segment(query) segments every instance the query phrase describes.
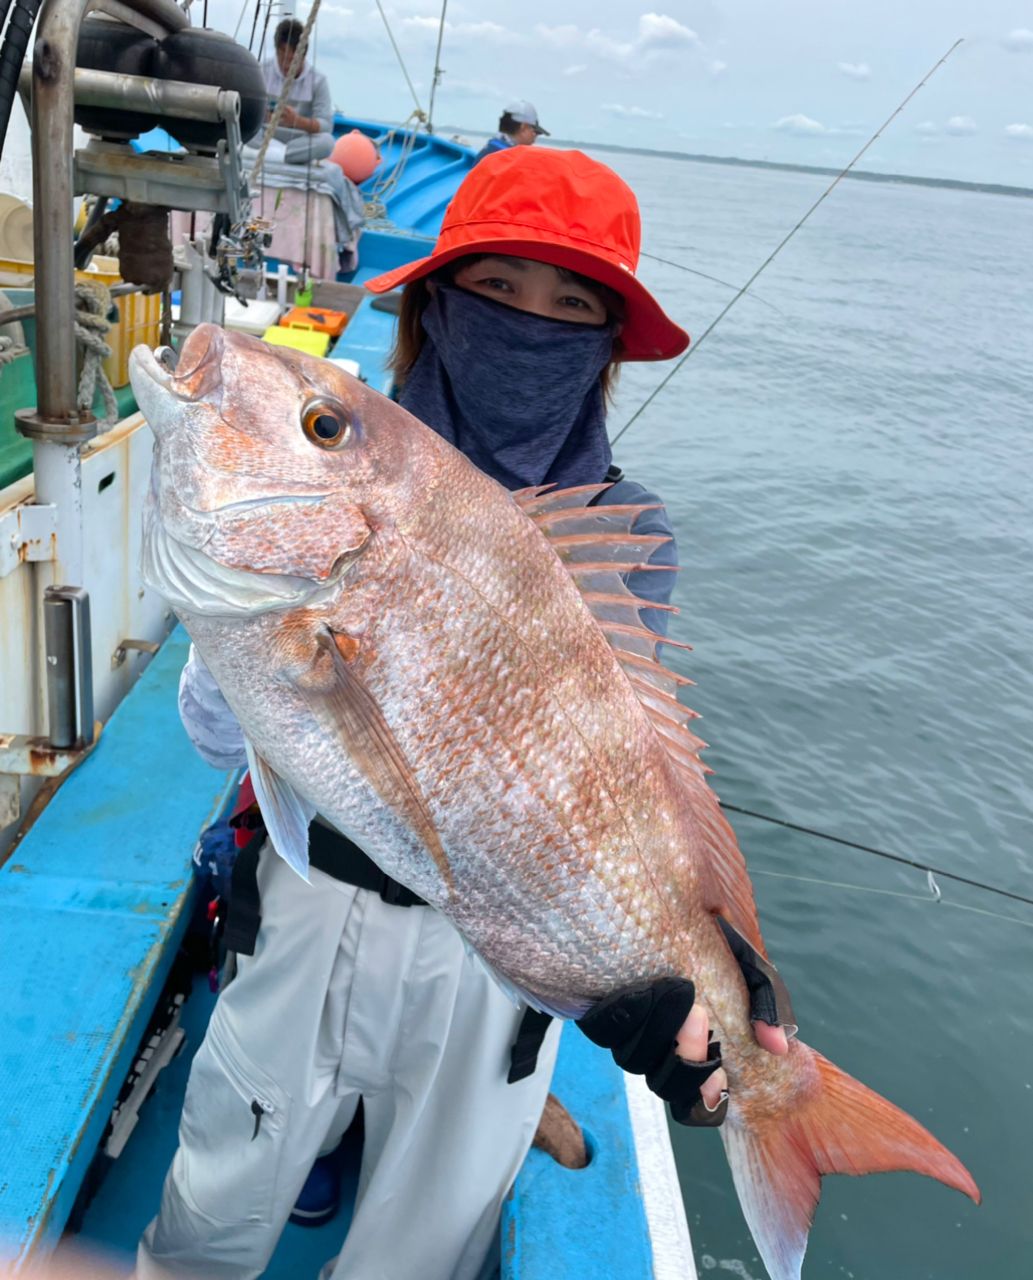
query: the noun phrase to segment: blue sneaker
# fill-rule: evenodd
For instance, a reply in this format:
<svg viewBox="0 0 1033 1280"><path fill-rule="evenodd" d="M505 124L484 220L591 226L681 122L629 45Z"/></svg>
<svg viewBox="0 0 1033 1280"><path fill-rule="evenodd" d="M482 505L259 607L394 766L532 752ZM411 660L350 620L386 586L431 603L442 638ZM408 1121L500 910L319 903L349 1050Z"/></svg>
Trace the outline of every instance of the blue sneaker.
<svg viewBox="0 0 1033 1280"><path fill-rule="evenodd" d="M331 1220L336 1214L340 1206L341 1178L336 1152L317 1158L313 1165L291 1212L289 1222L301 1226L319 1226Z"/></svg>

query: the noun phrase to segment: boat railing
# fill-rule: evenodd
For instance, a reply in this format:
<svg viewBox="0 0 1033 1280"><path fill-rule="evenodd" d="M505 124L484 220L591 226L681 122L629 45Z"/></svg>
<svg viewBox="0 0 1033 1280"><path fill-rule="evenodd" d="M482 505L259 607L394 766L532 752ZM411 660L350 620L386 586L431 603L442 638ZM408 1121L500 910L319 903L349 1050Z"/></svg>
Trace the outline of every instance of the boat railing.
<svg viewBox="0 0 1033 1280"><path fill-rule="evenodd" d="M240 162L240 94L215 87L76 67L80 27L87 12L98 10L160 38L189 26L187 14L169 0L43 0L30 63L18 81L30 114L32 150L36 404L15 414L19 431L32 442L33 474L0 496L0 515L16 561L0 573L5 652L21 654L22 680L6 682L0 701L0 861L22 810L41 780L74 765L93 741L93 715L79 714L71 740L55 727L68 723L68 709L46 693L49 687L76 690L80 708L93 705L93 685L98 682L97 711L105 718L128 689L139 664L124 661L128 646L146 651L167 632L167 606L140 584L135 566L139 521L152 445L137 420L100 435L95 417L78 403L73 205L76 194L93 194L166 207L224 212L236 223L246 214L248 187ZM77 153L72 142L76 104L217 123L222 134L215 155L150 156L135 154L128 146L95 141ZM86 632L87 644L54 646L38 622L57 587L65 608L79 608L76 625ZM90 657L90 593L96 596L92 622L103 638ZM118 521L107 530L85 527L97 519Z"/></svg>

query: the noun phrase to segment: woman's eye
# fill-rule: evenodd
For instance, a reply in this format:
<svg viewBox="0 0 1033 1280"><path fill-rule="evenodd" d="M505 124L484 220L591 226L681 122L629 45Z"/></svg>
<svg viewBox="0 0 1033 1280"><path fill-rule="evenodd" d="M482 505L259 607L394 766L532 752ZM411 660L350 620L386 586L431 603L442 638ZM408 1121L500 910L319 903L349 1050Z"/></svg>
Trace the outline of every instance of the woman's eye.
<svg viewBox="0 0 1033 1280"><path fill-rule="evenodd" d="M342 411L334 407L323 404L316 404L308 407L303 414L302 425L306 435L313 444L325 449L337 448L347 441L351 433L351 425Z"/></svg>
<svg viewBox="0 0 1033 1280"><path fill-rule="evenodd" d="M562 297L561 302L563 306L575 309L581 309L592 310L591 305L583 298L573 295Z"/></svg>
<svg viewBox="0 0 1033 1280"><path fill-rule="evenodd" d="M482 286L501 292L512 291L512 287L509 281L499 278L488 278L481 281Z"/></svg>

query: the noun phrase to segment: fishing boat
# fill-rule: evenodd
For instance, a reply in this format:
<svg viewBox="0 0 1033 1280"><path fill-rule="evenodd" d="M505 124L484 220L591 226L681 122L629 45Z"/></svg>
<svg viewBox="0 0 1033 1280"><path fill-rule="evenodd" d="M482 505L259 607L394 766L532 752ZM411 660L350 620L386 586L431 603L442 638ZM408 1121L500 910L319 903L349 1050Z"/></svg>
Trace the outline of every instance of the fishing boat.
<svg viewBox="0 0 1033 1280"><path fill-rule="evenodd" d="M187 1073L214 1001L203 972L184 962L183 944L198 908L194 856L201 834L229 810L240 778L214 772L197 757L179 723L175 693L189 643L162 600L144 586L138 570L141 512L149 484L151 437L127 390L119 391L118 420L104 430L76 407L73 194L92 193L230 215L247 194L239 147L239 95L220 87L75 68L76 39L88 0L44 0L36 31L34 73L22 73L32 101L34 259L11 300L24 329L6 317L0 434L0 1068L0 1259L23 1271L76 1238L105 1249L129 1269L136 1239L158 1206L161 1182L171 1159ZM584 1168L565 1167L533 1148L505 1206L501 1230L501 1275L509 1280L619 1276L625 1280L696 1275L662 1104L578 1033L564 1032L552 1091L583 1128L589 1160ZM381 164L362 189L370 213L351 272L314 283L314 305L342 309L348 322L327 352L383 393L391 392L386 360L395 321L392 298L376 301L361 288L364 279L427 253L448 202L473 160L470 148L423 130L337 116L335 134L357 130L380 147ZM73 104L118 111L159 108L167 120L201 120L220 136L214 154L159 155L110 141L73 154ZM314 1274L344 1238L348 1204L320 1228L287 1227L268 1276ZM170 0L127 0L116 7L152 35L186 30L187 18ZM118 337L123 358L133 337L157 338L149 299L127 292ZM340 1155L353 1190L359 1137L351 1135ZM177 333L190 324L186 277Z"/></svg>

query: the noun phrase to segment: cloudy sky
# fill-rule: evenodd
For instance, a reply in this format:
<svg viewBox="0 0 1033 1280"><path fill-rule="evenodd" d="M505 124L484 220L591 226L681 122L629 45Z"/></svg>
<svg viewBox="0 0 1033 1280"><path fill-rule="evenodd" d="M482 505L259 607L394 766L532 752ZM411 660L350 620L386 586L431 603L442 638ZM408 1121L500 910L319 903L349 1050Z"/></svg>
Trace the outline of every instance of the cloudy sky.
<svg viewBox="0 0 1033 1280"><path fill-rule="evenodd" d="M966 40L865 156L862 168L1033 186L1033 0L779 0L655 0L656 8L618 0L449 0L435 121L441 125L490 132L505 101L520 96L536 103L544 126L561 138L834 166L845 163L959 36ZM317 27L317 60L330 79L337 107L351 114L384 120L402 120L413 105L375 4L362 0L322 0ZM441 0L381 0L423 106L427 104ZM209 22L224 29L236 26L242 0L210 0ZM254 0L246 0L245 36L250 27ZM296 0L299 16L306 14L309 0Z"/></svg>

